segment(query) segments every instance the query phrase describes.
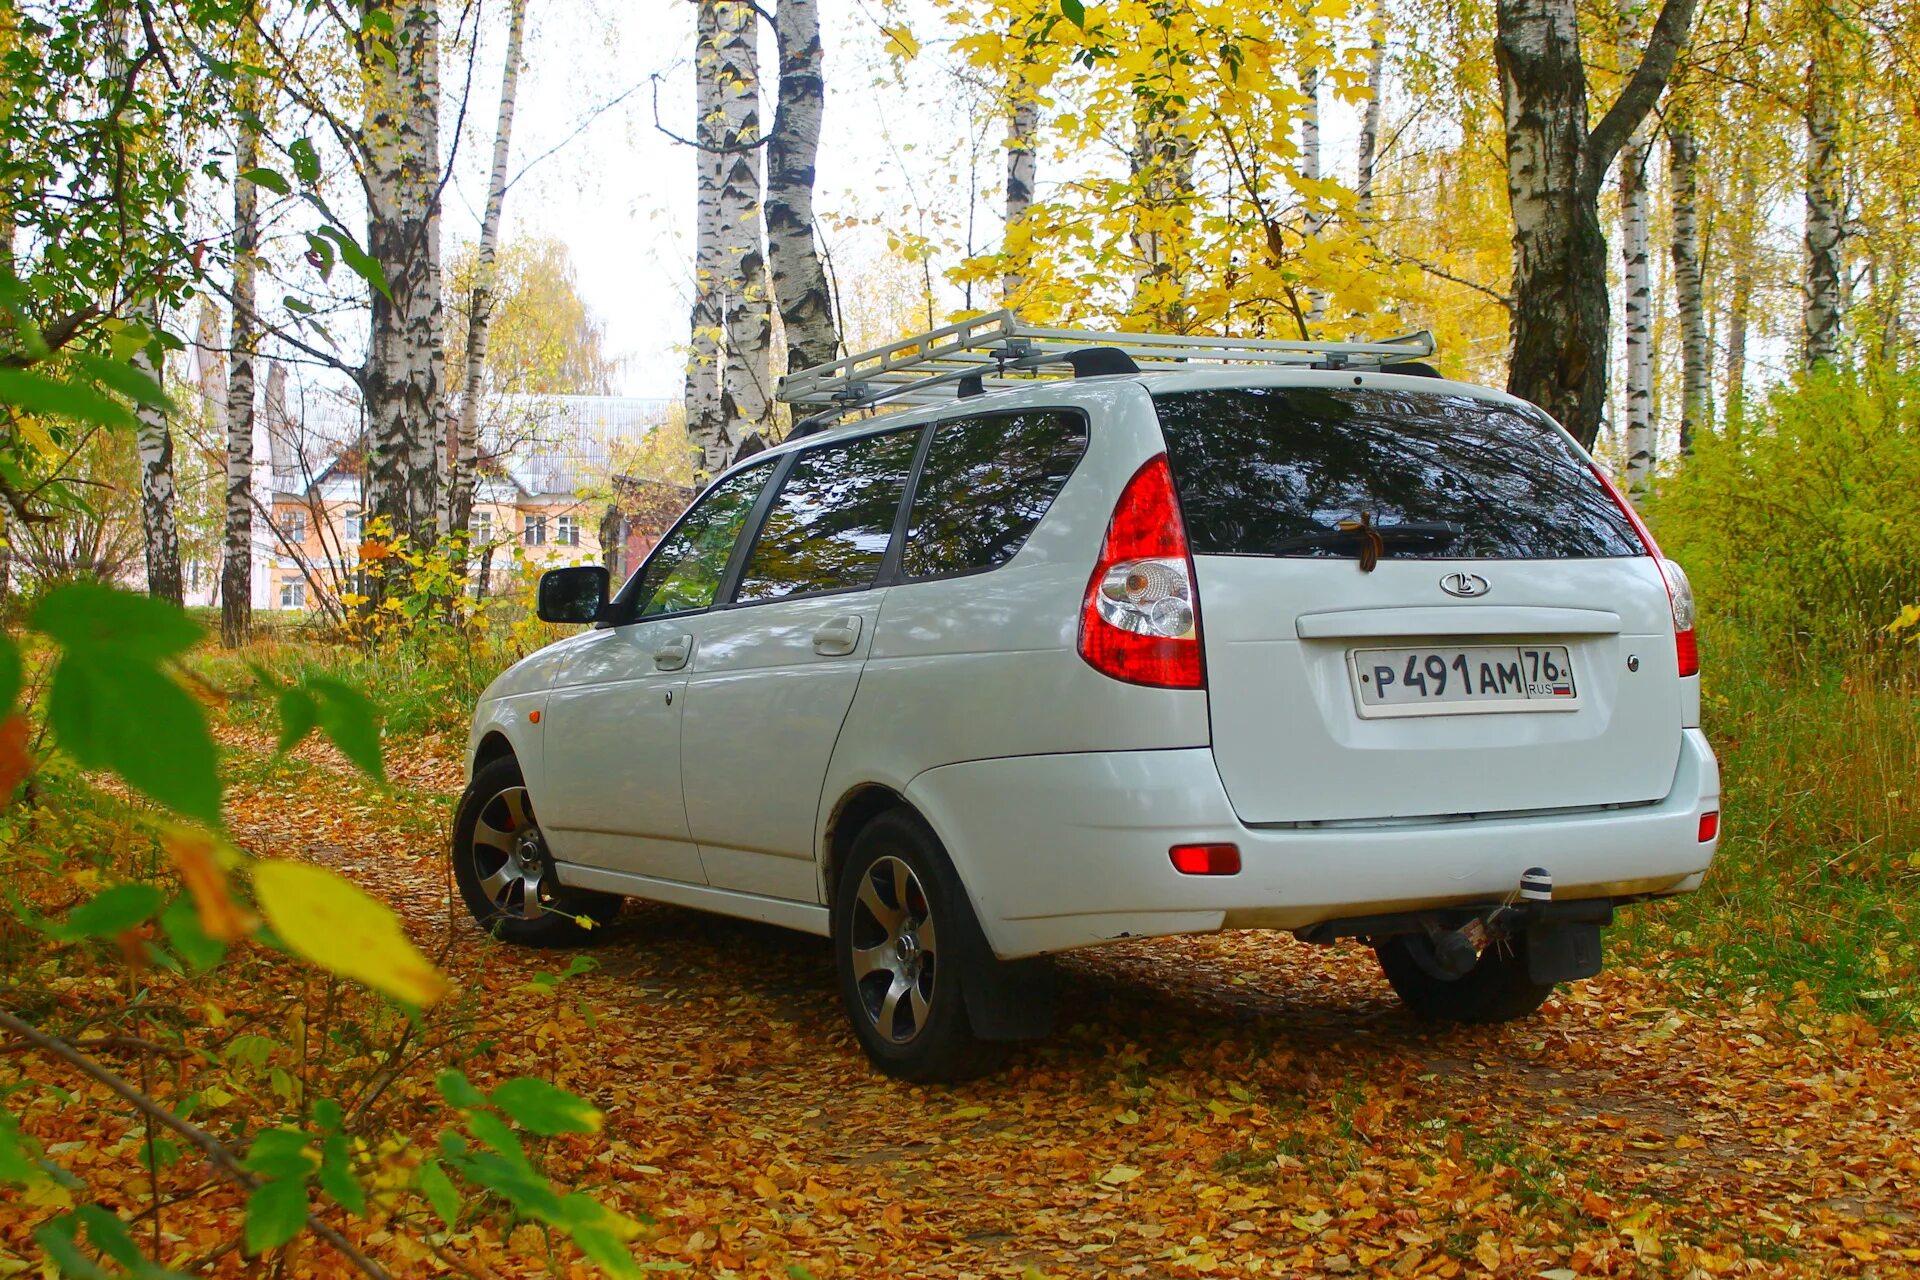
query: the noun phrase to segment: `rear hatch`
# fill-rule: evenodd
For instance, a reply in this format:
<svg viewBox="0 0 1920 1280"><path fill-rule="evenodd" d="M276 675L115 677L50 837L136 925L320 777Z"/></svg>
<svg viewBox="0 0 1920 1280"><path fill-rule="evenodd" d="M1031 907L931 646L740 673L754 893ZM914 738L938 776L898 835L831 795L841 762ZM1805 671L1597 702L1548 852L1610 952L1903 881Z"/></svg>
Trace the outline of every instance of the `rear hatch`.
<svg viewBox="0 0 1920 1280"><path fill-rule="evenodd" d="M1447 390L1244 386L1158 392L1155 397L1197 574L1214 755L1237 814L1249 824L1281 824L1469 816L1651 802L1669 791L1681 745L1683 712L1670 604L1659 568L1576 444L1537 410Z"/></svg>

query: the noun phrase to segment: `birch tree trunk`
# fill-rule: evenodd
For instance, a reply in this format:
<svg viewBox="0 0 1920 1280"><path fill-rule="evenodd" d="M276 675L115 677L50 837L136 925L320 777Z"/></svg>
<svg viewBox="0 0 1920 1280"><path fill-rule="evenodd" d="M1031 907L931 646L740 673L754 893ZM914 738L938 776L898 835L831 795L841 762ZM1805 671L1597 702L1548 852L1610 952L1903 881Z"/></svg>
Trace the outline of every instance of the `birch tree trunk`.
<svg viewBox="0 0 1920 1280"><path fill-rule="evenodd" d="M780 0L775 17L779 52L778 99L773 130L767 150L767 185L764 212L773 298L779 307L787 349L785 369L792 372L833 359L839 347L827 281L816 246L813 204L816 159L824 110L823 56L816 0Z"/></svg>
<svg viewBox="0 0 1920 1280"><path fill-rule="evenodd" d="M1621 151L1619 177L1623 239L1624 320L1626 352L1625 440L1627 451L1626 480L1630 494L1644 493L1650 484L1655 460L1655 439L1652 418L1652 296L1650 274L1649 212L1645 170L1648 149L1642 132Z"/></svg>
<svg viewBox="0 0 1920 1280"><path fill-rule="evenodd" d="M384 270L388 291L373 290L368 356L361 380L369 427L369 496L372 513L389 521L394 538L423 547L432 543L438 526L437 494L446 439L443 398L444 324L441 293L438 20L436 0L379 0L367 9L384 9L393 22L390 48L376 47L367 61L368 103L363 133L366 150L365 179L369 207L368 252ZM384 46L384 39L369 29L368 41Z"/></svg>
<svg viewBox="0 0 1920 1280"><path fill-rule="evenodd" d="M1711 418L1711 357L1704 289L1698 210L1698 144L1686 120L1677 118L1668 130L1669 183L1671 196L1672 243L1671 252L1681 333L1682 390L1679 447L1682 457L1690 453L1696 434L1707 427Z"/></svg>
<svg viewBox="0 0 1920 1280"><path fill-rule="evenodd" d="M1135 286L1129 311L1158 328L1180 330L1186 321L1186 250L1192 218L1196 144L1188 128L1184 107L1171 91L1174 70L1169 37L1154 40L1155 80L1164 90L1156 93L1143 83L1135 113L1135 136L1130 162L1130 179L1136 208L1132 238L1137 260ZM1149 15L1165 29L1171 29L1175 8L1173 0L1153 0Z"/></svg>
<svg viewBox="0 0 1920 1280"><path fill-rule="evenodd" d="M1738 201L1732 217L1734 241L1730 248L1733 270L1728 319L1726 417L1729 427L1738 427L1744 415L1749 318L1754 285L1756 177L1751 157L1743 157Z"/></svg>
<svg viewBox="0 0 1920 1280"><path fill-rule="evenodd" d="M226 444L226 498L221 579L221 638L229 649L246 643L251 631L253 438L255 387L254 365L259 339L256 304L257 186L236 177L234 192L232 306L225 408ZM238 113L235 175L258 166L259 133L248 123L253 111L244 109Z"/></svg>
<svg viewBox="0 0 1920 1280"><path fill-rule="evenodd" d="M1807 143L1805 178L1805 292L1802 361L1809 368L1837 360L1843 311L1841 247L1843 220L1841 186L1842 178L1838 142L1837 88L1832 68L1828 10L1819 9L1815 52L1808 62L1805 120Z"/></svg>
<svg viewBox="0 0 1920 1280"><path fill-rule="evenodd" d="M696 201L694 284L685 396L687 432L691 443L701 454L698 466L703 480L724 469L732 453L720 392L721 358L724 318L721 288L726 269L722 251L720 196L723 157L718 149L723 130L719 69L720 11L714 0L701 0L696 9L695 91Z"/></svg>
<svg viewBox="0 0 1920 1280"><path fill-rule="evenodd" d="M1598 216L1598 199L1607 169L1658 100L1691 24L1696 0L1664 0L1644 54L1613 105L1591 131L1574 0L1498 0L1495 50L1503 90L1508 190L1514 225L1512 337L1509 390L1552 413L1587 449L1593 446L1607 404L1609 313L1605 239Z"/></svg>
<svg viewBox="0 0 1920 1280"><path fill-rule="evenodd" d="M1300 137L1301 152L1299 166L1302 179L1317 188L1323 174L1320 105L1320 73L1317 66L1309 65L1302 69L1300 76L1301 90L1305 100L1302 107ZM1316 240L1327 224L1327 215L1317 207L1321 198L1316 188L1309 197L1309 210L1303 224L1303 236L1308 241ZM1326 313L1326 293L1310 284L1307 291L1309 303L1307 319L1310 325L1323 324Z"/></svg>
<svg viewBox="0 0 1920 1280"><path fill-rule="evenodd" d="M141 468L142 517L149 594L176 604L184 603L182 573L176 516L176 492L173 462L173 445L167 409L138 403L135 407L137 424L136 439ZM133 356L134 365L157 383L163 383L163 371L144 347ZM157 303L150 299L141 304L135 316L156 338L160 329Z"/></svg>
<svg viewBox="0 0 1920 1280"><path fill-rule="evenodd" d="M511 0L508 36L488 193L477 247L474 280L470 293L461 405L452 459L445 489L445 530L464 534L469 530L479 452L479 412L497 272L496 257L507 178L511 134L522 52L527 0Z"/></svg>
<svg viewBox="0 0 1920 1280"><path fill-rule="evenodd" d="M1385 86L1384 4L1382 5L1371 42L1367 75L1368 97L1363 113L1358 145L1358 163L1356 189L1356 211L1363 221L1371 217L1377 173L1379 139Z"/></svg>
<svg viewBox="0 0 1920 1280"><path fill-rule="evenodd" d="M746 145L761 139L756 13L750 4L721 3L720 72L724 126L720 207L722 250L727 269L723 281L726 351L723 366L722 400L731 462L744 440L767 432L771 401L770 359L771 311L762 236L762 148Z"/></svg>
<svg viewBox="0 0 1920 1280"><path fill-rule="evenodd" d="M1008 265L1003 275L1001 292L1003 305L1011 307L1017 304L1026 279L1021 264L1027 260L1022 224L1032 203L1037 169L1036 154L1039 126L1039 105L1025 79L1016 75L1010 87L1012 99L1008 115L1007 166L1005 192L1003 249Z"/></svg>

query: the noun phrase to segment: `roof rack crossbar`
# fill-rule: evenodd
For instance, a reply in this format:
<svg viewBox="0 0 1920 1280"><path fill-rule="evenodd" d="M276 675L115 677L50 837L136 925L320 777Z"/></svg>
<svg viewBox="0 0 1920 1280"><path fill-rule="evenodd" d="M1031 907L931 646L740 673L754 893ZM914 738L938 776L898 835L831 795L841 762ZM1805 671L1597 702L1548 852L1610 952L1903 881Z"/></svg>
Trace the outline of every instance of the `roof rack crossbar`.
<svg viewBox="0 0 1920 1280"><path fill-rule="evenodd" d="M1326 368L1379 368L1423 359L1435 351L1433 335L1424 330L1384 340L1349 342L1222 338L1199 335L1111 332L1026 325L1010 311L999 310L788 374L779 381L776 399L815 411L795 427L795 434L807 434L850 412L894 402L918 404L950 401L964 388L968 396L1017 386L1034 377L1083 376L1135 372L1200 363L1237 363Z"/></svg>

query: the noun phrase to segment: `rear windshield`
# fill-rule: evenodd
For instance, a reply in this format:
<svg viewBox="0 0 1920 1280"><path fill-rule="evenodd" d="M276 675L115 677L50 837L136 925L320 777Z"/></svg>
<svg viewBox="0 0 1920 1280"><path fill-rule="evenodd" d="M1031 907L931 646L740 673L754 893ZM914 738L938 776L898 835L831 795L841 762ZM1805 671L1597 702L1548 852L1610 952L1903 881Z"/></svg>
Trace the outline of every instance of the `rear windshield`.
<svg viewBox="0 0 1920 1280"><path fill-rule="evenodd" d="M1380 531L1386 558L1560 559L1639 555L1643 549L1634 530L1577 450L1543 415L1460 395L1293 387L1178 391L1154 395L1193 553L1354 558L1365 536L1352 527L1364 521Z"/></svg>

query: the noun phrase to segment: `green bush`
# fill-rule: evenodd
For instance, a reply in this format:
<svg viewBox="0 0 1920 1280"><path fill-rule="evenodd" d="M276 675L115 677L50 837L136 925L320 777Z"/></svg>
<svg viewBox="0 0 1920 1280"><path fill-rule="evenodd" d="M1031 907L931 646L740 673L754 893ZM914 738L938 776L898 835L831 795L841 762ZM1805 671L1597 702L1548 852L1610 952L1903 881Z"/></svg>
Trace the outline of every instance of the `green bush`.
<svg viewBox="0 0 1920 1280"><path fill-rule="evenodd" d="M1697 442L1695 453L1646 506L1664 550L1685 565L1700 598L1706 640L1758 645L1769 657L1826 660L1881 645L1903 607L1920 599L1920 376L1871 368L1820 375L1776 392L1761 411Z"/></svg>

